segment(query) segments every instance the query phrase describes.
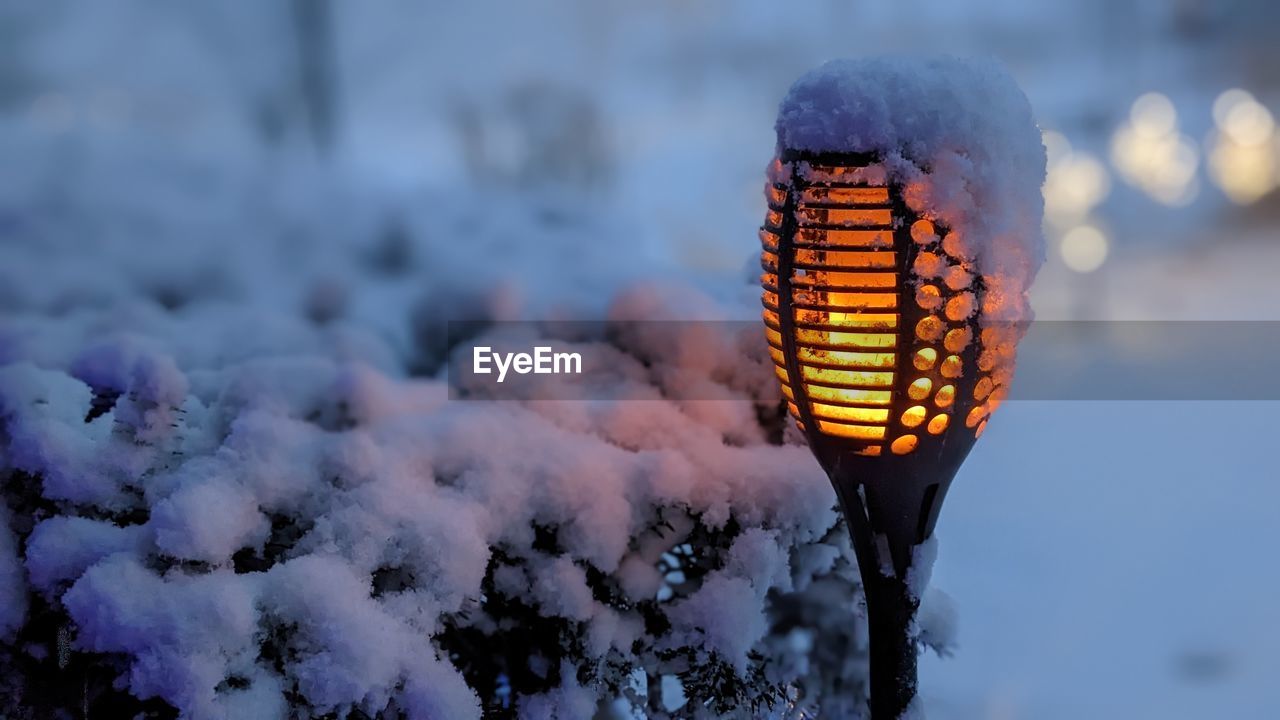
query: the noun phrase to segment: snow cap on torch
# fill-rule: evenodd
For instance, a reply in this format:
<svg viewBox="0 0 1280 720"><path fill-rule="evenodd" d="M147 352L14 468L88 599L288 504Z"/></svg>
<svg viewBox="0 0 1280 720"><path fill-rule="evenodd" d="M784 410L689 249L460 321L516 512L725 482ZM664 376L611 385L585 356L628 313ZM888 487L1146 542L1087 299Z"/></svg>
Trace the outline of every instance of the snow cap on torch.
<svg viewBox="0 0 1280 720"><path fill-rule="evenodd" d="M901 186L906 205L918 216L950 230L949 252L971 263L986 282L987 292L981 316L985 324L1031 320L1026 294L1045 257L1042 223L1046 153L1027 98L1007 72L995 61L941 57L921 58L895 57L833 60L799 78L782 101L775 126L779 151L857 153L878 157L884 181Z"/></svg>

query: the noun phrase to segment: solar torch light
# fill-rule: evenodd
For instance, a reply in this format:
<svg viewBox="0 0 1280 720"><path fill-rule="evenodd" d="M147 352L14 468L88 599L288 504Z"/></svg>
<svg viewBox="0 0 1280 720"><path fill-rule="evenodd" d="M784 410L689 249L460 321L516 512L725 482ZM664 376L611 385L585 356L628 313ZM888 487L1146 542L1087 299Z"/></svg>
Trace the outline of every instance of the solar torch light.
<svg viewBox="0 0 1280 720"><path fill-rule="evenodd" d="M911 703L917 688L917 642L911 627L920 601L910 579L916 548L930 538L950 483L1002 397L1012 372L1010 335L981 322L986 282L969 262L947 253L949 229L912 211L904 200L904 188L883 171L879 152L815 152L784 147L782 133L766 187L768 210L761 232L764 323L775 370L789 409L835 489L847 523L864 585L869 638L870 710L875 720L898 718Z"/></svg>

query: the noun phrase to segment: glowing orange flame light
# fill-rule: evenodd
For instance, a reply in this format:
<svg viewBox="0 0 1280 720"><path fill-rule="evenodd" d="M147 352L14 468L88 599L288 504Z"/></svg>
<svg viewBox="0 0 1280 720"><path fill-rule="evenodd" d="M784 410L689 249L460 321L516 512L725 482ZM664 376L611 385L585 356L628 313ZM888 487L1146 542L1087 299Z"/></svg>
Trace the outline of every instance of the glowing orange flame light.
<svg viewBox="0 0 1280 720"><path fill-rule="evenodd" d="M969 263L948 253L947 229L909 212L895 187L867 183L864 178L885 176L858 166L775 160L766 190L769 208L761 236L766 337L790 411L806 435L838 438L851 445L855 455L910 455L942 441L948 434L966 432L975 438L1002 397L1012 370L1012 344L1017 335L994 327L978 331L984 284ZM965 422L951 422L955 414Z"/></svg>

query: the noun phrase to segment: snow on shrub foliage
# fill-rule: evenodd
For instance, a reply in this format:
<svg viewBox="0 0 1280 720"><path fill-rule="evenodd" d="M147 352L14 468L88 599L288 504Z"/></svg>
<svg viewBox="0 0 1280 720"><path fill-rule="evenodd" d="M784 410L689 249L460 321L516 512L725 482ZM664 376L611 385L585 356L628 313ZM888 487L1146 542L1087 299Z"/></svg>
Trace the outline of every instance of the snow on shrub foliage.
<svg viewBox="0 0 1280 720"><path fill-rule="evenodd" d="M0 638L10 637L22 624L26 613L27 606L21 559L18 554L18 548L10 528L9 514L4 504L0 502Z"/></svg>
<svg viewBox="0 0 1280 720"><path fill-rule="evenodd" d="M59 140L0 133L6 155L29 176L0 183L0 215L10 227L0 256L0 655L0 714L21 719L90 710L90 717L272 718L326 716L458 720L488 716L588 718L620 701L652 717L760 716L807 708L838 718L860 713L865 672L856 570L825 477L785 423L762 338L754 328L687 333L675 343L655 343L628 320L754 318L757 290L748 284L709 288L647 282L609 216L493 190L480 199L441 192L388 199L282 159L268 170L235 155L153 154L146 142L76 137L77 173L63 174L39 161ZM597 338L618 359L597 378L612 398L585 402L450 402L442 375L444 318L505 319L524 316L609 317Z"/></svg>

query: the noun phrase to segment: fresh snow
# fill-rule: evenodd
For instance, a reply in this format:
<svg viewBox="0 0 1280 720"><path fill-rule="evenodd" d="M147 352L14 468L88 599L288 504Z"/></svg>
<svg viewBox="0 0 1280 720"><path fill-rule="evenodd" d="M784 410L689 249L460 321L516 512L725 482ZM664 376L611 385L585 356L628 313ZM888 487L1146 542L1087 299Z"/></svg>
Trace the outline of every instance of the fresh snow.
<svg viewBox="0 0 1280 720"><path fill-rule="evenodd" d="M1045 257L1042 220L1046 153L1027 98L1006 71L994 61L935 57L890 57L831 61L798 79L781 103L776 124L778 148L818 152L874 153L887 181L900 184L907 204L920 215L948 229L948 253L973 264L987 288L981 320L985 325L1031 319L1027 293ZM924 277L936 275L926 267Z"/></svg>
<svg viewBox="0 0 1280 720"><path fill-rule="evenodd" d="M205 695L219 668L253 671L239 654L245 600L269 589L209 566L139 571L130 561L155 555L150 526L91 518L133 503L121 478L147 476L147 508L186 486L229 476L249 490L263 513L320 519L345 503L350 511L315 527L296 557L317 558L373 528L372 539L343 555L358 572L380 561L387 536L401 558L444 545L448 558L423 556L433 592L474 587L493 524L475 519L524 495L478 497L477 484L545 463L482 462L495 446L554 421L566 434L542 440L568 452L648 438L636 475L665 498L686 492L721 521L735 492L772 488L759 507L799 502L798 514L829 525L821 473L773 477L807 458L805 450L756 449L780 462L737 483L731 466L712 488L688 489L695 471L682 434L731 418L733 447L751 439L752 418L732 404L659 402L641 417L606 407L506 409L520 424L481 423L495 408L421 422L451 408L429 362L406 370L405 357L433 358L432 321L462 313L472 317L551 316L567 307L607 307L634 278L698 271L740 274L760 220L759 181L778 99L797 73L833 57L926 44L941 51L1005 55L1047 127L1067 133L1075 146L1105 157L1109 130L1141 92L1167 91L1193 138L1210 131L1215 93L1258 80L1237 62L1233 28L1247 26L1264 3L1233 15L1149 2L1118 16L1110 8L1009 2L886 4L744 2L723 13L632 4L603 11L604 35L571 4L489 2L400 6L393 24L370 6L340 4L345 142L331 165L295 157L296 136L264 148L247 103L272 89L288 59L265 9L160 13L141 1L15 12L13 58L31 61L0 121L0 412L9 438L0 460L40 469L43 495L67 509L37 524L24 557L14 534L32 529L0 502L0 639L26 615L27 591L72 597L90 629L75 642L123 648L138 682L227 718L280 718L291 677L258 672L243 690ZM1275 718L1280 710L1274 672L1280 585L1274 566L1276 487L1270 476L1274 403L1007 403L1000 409L948 494L933 585L946 588L959 615L949 658L922 658L922 697L930 720ZM1034 292L1039 317L1274 319L1275 231L1265 212L1233 210L1205 183L1194 206L1168 211L1116 182L1097 215L1113 246L1100 272L1080 277L1051 256ZM558 79L593 98L616 135L614 189L591 198L600 214L567 212L499 181L470 193L451 121L454 98L499 100L514 67L531 80ZM792 584L828 601L816 625L763 643L788 673L819 664L859 678L857 655L824 653L821 640L847 631L857 600L832 575L850 553L839 541L794 543L785 517L778 543L792 542ZM412 718L474 717L474 699L448 661L426 653L403 656L398 702ZM613 572L633 599L658 593L664 539L644 534ZM117 401L118 412L82 422L95 388L127 391L134 382L154 389ZM399 619L440 617L417 590L378 602ZM583 692L573 685L524 705L534 718L578 706ZM752 287L698 281L707 293L749 318ZM489 432L488 440L448 452L449 439L419 451L424 431ZM307 627L311 653L339 667L333 637ZM177 396L178 378L159 369L167 354L189 387L178 411L154 401ZM661 396L636 359L623 389ZM921 632L947 624L928 590L922 603ZM336 478L368 486L355 501L326 484ZM669 674L660 688L673 708L684 696ZM498 587L517 595L532 587L522 572ZM345 593L341 566L314 566ZM626 638L600 613L598 637ZM180 424L180 437L164 439L166 416ZM448 71L466 57L465 88ZM418 506L444 505L417 526ZM459 608L473 597L464 592L439 604ZM422 491L424 476L455 489ZM197 630L225 631L228 648ZM281 595L271 613L293 612ZM165 469L165 451L186 459Z"/></svg>
<svg viewBox="0 0 1280 720"><path fill-rule="evenodd" d="M695 528L686 511L708 530L736 523L742 530L701 585L663 605L672 626L660 645L747 673L753 653L797 654L768 634L770 593L809 593L847 570L848 549L824 541L836 520L833 492L805 447L769 443L756 411L780 401L757 326L706 323L662 344L631 320L738 319L752 315L757 289L736 276L705 290L677 277L660 282L631 279L635 264L558 265L538 252L480 272L516 231L543 249L589 247L605 219L579 210L570 229L539 224L537 206L514 194L499 201L509 210L490 218L466 192L444 207L397 211L415 233L408 264L392 273L366 260L387 219L376 211L336 229L312 214L333 196L364 209L359 190L323 182L258 188L281 216L227 229L220 254L168 251L160 239L198 234L206 196L175 194L194 214L163 213L154 235L127 233L135 207L81 208L94 225L51 224L46 239L5 244L0 267L95 268L75 279L9 285L11 312L0 318L0 453L5 474L21 472L20 498L49 504L53 514L22 518L26 543L20 554L7 512L0 511L0 634L8 638L23 622L28 589L67 611L74 652L117 654L126 669L119 682L138 698L159 697L195 719L279 717L291 691L320 713L397 708L413 718L478 718L481 700L437 642L447 623L484 623L482 582L497 549L510 560L495 573L493 590L571 624L582 646L559 689L518 699L526 717L591 717L601 688L576 684L576 668L629 657L646 631L636 612L606 605L593 596L586 573L604 573L636 601L659 597L668 583L655 569L660 558ZM545 314L607 318L600 335L578 341L607 349L618 361L583 379L610 389L605 398L584 402L449 400L439 322L457 316L486 320ZM85 233L129 236L121 245L89 243L75 261L59 254ZM260 660L264 639L284 635L292 653L277 666ZM318 286L344 288L321 318L310 301ZM471 233L465 246L434 243L436 226ZM559 551L536 549L535 527L555 527ZM152 292L163 267L175 277L165 308ZM815 667L787 660L777 680L798 678ZM235 164L213 166L229 182L248 182ZM122 161L90 152L88 164L104 172ZM651 531L661 507L671 519L671 534ZM181 177L192 165L175 155L165 171ZM374 586L388 572L400 579L388 591ZM74 192L70 202L92 204L92 193ZM477 271L464 284L450 267ZM309 235L301 253L292 232ZM849 584L840 603L856 602ZM635 663L655 663L652 649ZM5 207L28 207L9 195Z"/></svg>

